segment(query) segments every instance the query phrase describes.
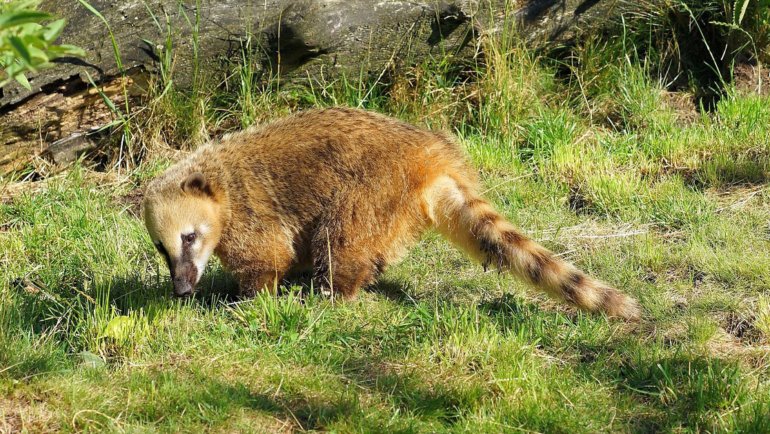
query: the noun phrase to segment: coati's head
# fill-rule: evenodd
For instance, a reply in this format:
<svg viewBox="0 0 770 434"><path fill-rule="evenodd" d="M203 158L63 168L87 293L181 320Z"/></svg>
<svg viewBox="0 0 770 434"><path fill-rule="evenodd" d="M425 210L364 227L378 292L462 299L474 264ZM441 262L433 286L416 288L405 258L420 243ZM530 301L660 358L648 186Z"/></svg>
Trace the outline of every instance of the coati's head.
<svg viewBox="0 0 770 434"><path fill-rule="evenodd" d="M157 249L163 256L169 268L175 296L187 296L192 294L203 272L209 258L220 240L223 222L221 198L217 189L202 173L196 172L187 176L181 183L175 182L169 185L165 182L162 188L148 191L143 202L143 218L153 243Z"/></svg>

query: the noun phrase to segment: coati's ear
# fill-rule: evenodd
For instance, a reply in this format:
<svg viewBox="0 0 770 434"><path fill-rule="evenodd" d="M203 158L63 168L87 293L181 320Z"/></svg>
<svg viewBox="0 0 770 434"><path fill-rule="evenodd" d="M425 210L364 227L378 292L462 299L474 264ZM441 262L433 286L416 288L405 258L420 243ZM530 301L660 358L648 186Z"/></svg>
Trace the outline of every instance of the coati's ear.
<svg viewBox="0 0 770 434"><path fill-rule="evenodd" d="M186 193L203 195L210 197L214 197L214 190L212 184L206 180L205 176L199 172L194 172L187 176L187 177L181 184L181 189Z"/></svg>

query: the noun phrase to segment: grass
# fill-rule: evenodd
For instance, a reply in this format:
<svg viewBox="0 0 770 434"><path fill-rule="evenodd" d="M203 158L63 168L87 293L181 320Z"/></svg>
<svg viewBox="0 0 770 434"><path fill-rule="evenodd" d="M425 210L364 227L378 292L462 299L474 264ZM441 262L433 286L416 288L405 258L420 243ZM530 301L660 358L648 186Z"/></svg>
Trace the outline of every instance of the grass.
<svg viewBox="0 0 770 434"><path fill-rule="evenodd" d="M85 161L61 175L34 183L2 185L0 211L0 354L0 429L9 431L214 432L255 431L424 432L770 432L770 180L770 98L729 88L710 112L675 103L692 95L670 92L645 59L606 51L602 41L588 41L565 60L539 56L515 44L490 46L486 65L460 66L444 60L431 60L390 84L351 80L315 81L307 88L271 85L248 59L249 46L221 88L206 95L200 86L189 93L174 86L171 57L142 118L131 120L149 150L144 162L129 172L96 172ZM171 163L164 148L191 148L210 134L247 126L303 107L337 105L365 106L423 125L454 131L482 176L486 196L516 225L582 268L638 297L646 314L640 324L628 324L578 312L540 296L512 277L483 271L434 233L428 234L401 263L355 301L339 303L311 293L303 281L287 282L283 296L261 295L250 301L232 301L233 282L215 261L207 272L198 298L183 301L170 298L167 273L135 213L138 190Z"/></svg>

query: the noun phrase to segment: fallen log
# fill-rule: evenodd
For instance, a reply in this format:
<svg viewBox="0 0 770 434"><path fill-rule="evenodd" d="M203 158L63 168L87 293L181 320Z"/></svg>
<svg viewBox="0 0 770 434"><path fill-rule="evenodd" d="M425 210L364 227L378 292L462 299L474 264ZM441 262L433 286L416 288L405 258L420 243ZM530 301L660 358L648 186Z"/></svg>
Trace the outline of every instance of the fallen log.
<svg viewBox="0 0 770 434"><path fill-rule="evenodd" d="M228 67L227 60L238 54L247 40L252 41L261 67L284 80L323 76L328 79L343 74L356 77L381 73L420 63L426 58L450 55L472 59L477 53L478 35L499 31L506 23L517 21L522 37L535 47L545 41L568 38L581 23L607 20L614 12L618 3L612 0L531 0L512 8L508 0L405 1L339 0L268 0L253 2L231 0L217 1L126 0L122 1L94 0L90 2L104 17L109 26L74 0L43 0L41 9L69 20L60 42L80 46L88 52L84 59L58 58L55 67L28 76L32 89L28 90L13 83L0 90L0 176L25 167L31 159L42 156L56 163L66 163L94 147L85 134L114 120L114 115L104 103L101 95L89 85L91 79L101 84L103 93L120 105L123 97L121 80L140 81L136 77L158 72L158 47L170 31L173 47L175 84L182 87L192 82L197 74L216 76ZM142 95L142 86L131 86L131 95ZM120 58L118 63L113 50L113 38L119 49ZM67 140L73 134L81 139Z"/></svg>

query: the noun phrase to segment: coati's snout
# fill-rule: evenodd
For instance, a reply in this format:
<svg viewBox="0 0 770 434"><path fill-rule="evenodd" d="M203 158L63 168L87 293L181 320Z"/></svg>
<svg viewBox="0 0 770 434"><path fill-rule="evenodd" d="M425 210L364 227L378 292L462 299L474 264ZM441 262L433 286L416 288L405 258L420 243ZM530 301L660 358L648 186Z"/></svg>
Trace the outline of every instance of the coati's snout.
<svg viewBox="0 0 770 434"><path fill-rule="evenodd" d="M169 270L175 296L184 297L193 293L209 259L220 239L222 230L221 204L215 186L200 173L196 172L189 175L179 184L173 187L158 191L148 191L143 202L143 215L146 227L157 250L163 257Z"/></svg>
<svg viewBox="0 0 770 434"><path fill-rule="evenodd" d="M180 257L172 258L161 242L155 244L156 248L163 256L169 268L171 280L173 284L173 295L179 297L184 297L192 295L199 280L201 275L191 253L192 247L197 238L197 234L194 232L186 235L182 235L182 253ZM204 268L207 257L203 261Z"/></svg>
<svg viewBox="0 0 770 434"><path fill-rule="evenodd" d="M191 262L186 262L170 269L174 292L174 295L180 297L185 297L191 295L194 291L196 285L200 278L200 274L195 264Z"/></svg>

